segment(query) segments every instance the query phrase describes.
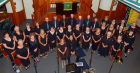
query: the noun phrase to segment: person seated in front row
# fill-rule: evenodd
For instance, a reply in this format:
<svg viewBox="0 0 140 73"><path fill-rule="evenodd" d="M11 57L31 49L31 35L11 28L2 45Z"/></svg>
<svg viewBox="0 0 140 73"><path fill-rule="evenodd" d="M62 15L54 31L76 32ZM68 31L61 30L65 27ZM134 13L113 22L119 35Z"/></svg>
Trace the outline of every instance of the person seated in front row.
<svg viewBox="0 0 140 73"><path fill-rule="evenodd" d="M2 41L2 42L4 49L8 55L11 62L12 62L12 66L14 66L15 65L14 60L11 53L15 51L15 47L16 45L15 40L10 36L11 35L7 32L4 33L4 37Z"/></svg>
<svg viewBox="0 0 140 73"><path fill-rule="evenodd" d="M19 58L22 63L22 64L25 68L26 70L30 68L30 60L29 59L30 55L29 48L27 48L24 44L23 40L21 39L19 39L17 43L18 43L16 50L17 58Z"/></svg>

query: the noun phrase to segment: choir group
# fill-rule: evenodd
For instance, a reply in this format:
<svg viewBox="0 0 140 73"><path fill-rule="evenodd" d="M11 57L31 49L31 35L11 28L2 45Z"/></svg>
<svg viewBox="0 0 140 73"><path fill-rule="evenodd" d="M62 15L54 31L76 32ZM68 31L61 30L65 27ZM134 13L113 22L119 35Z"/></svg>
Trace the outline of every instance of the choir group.
<svg viewBox="0 0 140 73"><path fill-rule="evenodd" d="M4 48L8 54L13 66L15 64L13 58L11 54L14 51L16 51L16 57L21 61L23 66L27 69L30 67L30 57L32 56L35 62L39 62L39 57L43 57L44 58L48 56L49 52L57 51L59 59L61 59L63 68L66 64L66 60L69 63L71 63L71 56L76 56L76 54L75 49L79 48L86 51L92 51L92 53L97 54L104 57L110 57L111 59L115 59L121 62L123 61L122 56L128 57L127 56L127 54L131 52L133 49L133 45L135 38L135 31L136 25L135 23L128 28L126 30L126 24L125 20L121 20L121 22L119 22L115 20L110 21L107 15L104 20L100 20L99 21L97 17L91 18L89 14L86 19L82 19L82 16L80 16L76 19L72 13L68 19L64 14L62 17L62 19L58 20L56 15L52 21L50 21L49 18L45 18L44 24L40 25L37 23L35 23L35 27L33 28L28 24L27 23L26 28L24 31L20 30L20 26L15 26L14 31L13 33L5 32L4 35L2 42ZM79 58L77 56L76 61L78 61Z"/></svg>

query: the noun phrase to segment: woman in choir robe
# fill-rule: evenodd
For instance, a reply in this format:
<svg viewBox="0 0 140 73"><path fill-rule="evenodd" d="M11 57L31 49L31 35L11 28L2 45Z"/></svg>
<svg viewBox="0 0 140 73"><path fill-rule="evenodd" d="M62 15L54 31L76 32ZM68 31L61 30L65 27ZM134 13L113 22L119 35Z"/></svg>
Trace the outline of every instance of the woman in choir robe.
<svg viewBox="0 0 140 73"><path fill-rule="evenodd" d="M38 57L39 53L38 46L38 42L34 33L31 33L30 35L30 39L28 44L29 44L30 53L32 56L35 62L38 62L39 61Z"/></svg>
<svg viewBox="0 0 140 73"><path fill-rule="evenodd" d="M117 27L117 24L115 19L113 19L111 23L113 26L114 24L114 28L117 29L115 27Z"/></svg>
<svg viewBox="0 0 140 73"><path fill-rule="evenodd" d="M39 23L36 23L35 26L34 31L36 35L39 35L41 27L40 28Z"/></svg>
<svg viewBox="0 0 140 73"><path fill-rule="evenodd" d="M129 28L129 32L130 30L135 32L133 33L137 32L135 31L136 27L136 23L133 23Z"/></svg>
<svg viewBox="0 0 140 73"><path fill-rule="evenodd" d="M57 36L58 42L62 39L66 38L65 37L65 32L63 28L64 27L60 27L58 31L57 32Z"/></svg>
<svg viewBox="0 0 140 73"><path fill-rule="evenodd" d="M130 30L128 34L125 35L124 39L125 51L125 57L127 57L127 53L131 53L129 52L133 51L133 47L132 46L135 40L135 36L133 31Z"/></svg>
<svg viewBox="0 0 140 73"><path fill-rule="evenodd" d="M122 28L120 27L119 29L115 31L114 37L116 38L120 35L122 35L122 37L124 37L124 33L125 34Z"/></svg>
<svg viewBox="0 0 140 73"><path fill-rule="evenodd" d="M109 31L113 34L110 36L114 36L115 30L114 25L112 23L107 30L108 31Z"/></svg>
<svg viewBox="0 0 140 73"><path fill-rule="evenodd" d="M94 53L95 53L99 46L101 39L102 35L101 37L101 32L100 28L97 28L95 32L93 33L92 38L92 49Z"/></svg>
<svg viewBox="0 0 140 73"><path fill-rule="evenodd" d="M33 33L33 31L30 25L31 24L26 24L25 34L26 36L26 43L30 42L29 41L30 33Z"/></svg>
<svg viewBox="0 0 140 73"><path fill-rule="evenodd" d="M40 32L39 36L38 37L39 44L40 54L41 57L44 56L44 59L48 54L49 49L48 46L48 40L47 35L44 30L45 29L41 29Z"/></svg>
<svg viewBox="0 0 140 73"><path fill-rule="evenodd" d="M124 29L125 25L125 20L121 20L121 22L117 27L117 29L121 28Z"/></svg>
<svg viewBox="0 0 140 73"><path fill-rule="evenodd" d="M71 63L70 58L71 56L75 56L76 43L76 42L73 37L73 35L70 35L69 40L67 40L66 44L67 42L68 54L68 64L70 64Z"/></svg>
<svg viewBox="0 0 140 73"><path fill-rule="evenodd" d="M77 47L80 47L80 40L82 33L81 35L80 25L78 24L77 23L76 27L73 32L73 36L76 42Z"/></svg>
<svg viewBox="0 0 140 73"><path fill-rule="evenodd" d="M102 24L104 21L106 23L106 27L108 27L111 23L110 19L109 21L109 16L104 16L106 17L102 20Z"/></svg>
<svg viewBox="0 0 140 73"><path fill-rule="evenodd" d="M99 51L98 49L99 55L100 55L105 57L109 55L109 51L112 43L111 33L112 34L111 32L107 32L107 35L103 37L101 47L100 45Z"/></svg>
<svg viewBox="0 0 140 73"><path fill-rule="evenodd" d="M50 50L53 51L54 49L55 47L56 49L56 32L54 27L51 27L51 28L48 34L48 39L50 47Z"/></svg>
<svg viewBox="0 0 140 73"><path fill-rule="evenodd" d="M66 41L69 40L71 34L72 36L73 33L72 26L70 25L68 25L66 32L65 36L66 34Z"/></svg>
<svg viewBox="0 0 140 73"><path fill-rule="evenodd" d="M19 39L18 42L17 49L16 50L17 58L19 58L22 63L22 64L26 69L26 71L29 67L30 69L30 62L29 58L30 54L29 52L29 48L27 48L24 44L22 39Z"/></svg>
<svg viewBox="0 0 140 73"><path fill-rule="evenodd" d="M114 41L112 46L112 50L111 57L112 55L112 60L115 59L119 62L122 62L122 57L121 59L122 55L122 52L124 48L124 43L122 39L123 38L122 35L119 35L115 41Z"/></svg>
<svg viewBox="0 0 140 73"><path fill-rule="evenodd" d="M102 37L105 36L106 32L106 22L103 22L101 25L101 33Z"/></svg>
<svg viewBox="0 0 140 73"><path fill-rule="evenodd" d="M19 26L15 26L14 31L14 36L13 36L16 42L20 39L24 40L22 41L25 42L26 37L24 32L19 29Z"/></svg>
<svg viewBox="0 0 140 73"><path fill-rule="evenodd" d="M31 24L26 24L25 34L27 38L28 37L29 38L30 37L30 33L33 33L33 31L30 25Z"/></svg>
<svg viewBox="0 0 140 73"><path fill-rule="evenodd" d="M2 41L2 42L4 49L7 53L9 57L10 61L11 59L12 65L13 66L14 66L14 62L13 58L11 54L14 50L15 52L15 40L12 38L11 38L9 33L7 32L4 33L4 37Z"/></svg>
<svg viewBox="0 0 140 73"><path fill-rule="evenodd" d="M90 47L91 36L91 32L89 27L86 27L86 31L84 32L83 37L82 48L86 50L88 50Z"/></svg>
<svg viewBox="0 0 140 73"><path fill-rule="evenodd" d="M67 52L67 47L64 41L64 39L61 39L59 44L58 45L58 55L59 57L62 61L62 67L63 69L66 64Z"/></svg>

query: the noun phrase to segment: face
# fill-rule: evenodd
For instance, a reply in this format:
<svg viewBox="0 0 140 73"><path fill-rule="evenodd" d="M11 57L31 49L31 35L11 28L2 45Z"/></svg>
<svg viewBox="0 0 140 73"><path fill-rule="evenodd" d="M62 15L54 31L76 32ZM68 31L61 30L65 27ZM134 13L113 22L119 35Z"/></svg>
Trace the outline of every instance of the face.
<svg viewBox="0 0 140 73"><path fill-rule="evenodd" d="M118 36L117 40L119 41L117 42L121 42L122 40L122 36Z"/></svg>
<svg viewBox="0 0 140 73"><path fill-rule="evenodd" d="M113 29L115 27L112 25L110 25L110 29Z"/></svg>
<svg viewBox="0 0 140 73"><path fill-rule="evenodd" d="M55 31L54 28L51 28L50 31Z"/></svg>
<svg viewBox="0 0 140 73"><path fill-rule="evenodd" d="M97 20L99 19L95 18L95 22L99 21Z"/></svg>
<svg viewBox="0 0 140 73"><path fill-rule="evenodd" d="M60 30L63 30L63 27L60 27Z"/></svg>
<svg viewBox="0 0 140 73"><path fill-rule="evenodd" d="M64 43L64 39L61 39L61 43Z"/></svg>
<svg viewBox="0 0 140 73"><path fill-rule="evenodd" d="M87 18L90 19L90 15L88 15Z"/></svg>
<svg viewBox="0 0 140 73"><path fill-rule="evenodd" d="M36 26L39 26L39 23L36 23Z"/></svg>
<svg viewBox="0 0 140 73"><path fill-rule="evenodd" d="M57 16L54 16L54 20L57 20Z"/></svg>
<svg viewBox="0 0 140 73"><path fill-rule="evenodd" d="M45 18L45 21L48 22L50 20L47 18Z"/></svg>
<svg viewBox="0 0 140 73"><path fill-rule="evenodd" d="M89 27L88 28L87 26L86 31L89 32Z"/></svg>
<svg viewBox="0 0 140 73"><path fill-rule="evenodd" d="M112 33L111 32L107 32L107 37L109 37L110 38Z"/></svg>
<svg viewBox="0 0 140 73"><path fill-rule="evenodd" d="M26 28L29 29L30 29L30 25L26 25Z"/></svg>
<svg viewBox="0 0 140 73"><path fill-rule="evenodd" d="M17 26L16 25L14 30L16 31L19 31L19 27Z"/></svg>
<svg viewBox="0 0 140 73"><path fill-rule="evenodd" d="M7 32L4 36L5 38L9 38L10 37L8 33Z"/></svg>
<svg viewBox="0 0 140 73"><path fill-rule="evenodd" d="M81 20L82 18L82 16L77 17Z"/></svg>
<svg viewBox="0 0 140 73"><path fill-rule="evenodd" d="M35 38L32 34L30 38L32 39L36 39Z"/></svg>
<svg viewBox="0 0 140 73"><path fill-rule="evenodd" d="M75 15L71 14L71 18L74 18L74 16Z"/></svg>
<svg viewBox="0 0 140 73"><path fill-rule="evenodd" d="M113 19L112 24L115 24L115 20L114 21Z"/></svg>
<svg viewBox="0 0 140 73"><path fill-rule="evenodd" d="M131 26L135 27L136 25L136 23L132 23L134 24Z"/></svg>
<svg viewBox="0 0 140 73"><path fill-rule="evenodd" d="M77 24L76 27L77 31L80 27L80 25Z"/></svg>
<svg viewBox="0 0 140 73"><path fill-rule="evenodd" d="M122 31L124 29L120 27L119 30L120 31Z"/></svg>
<svg viewBox="0 0 140 73"><path fill-rule="evenodd" d="M63 19L67 18L65 17L67 16L63 15Z"/></svg>
<svg viewBox="0 0 140 73"><path fill-rule="evenodd" d="M108 16L105 16L105 20L108 20Z"/></svg>
<svg viewBox="0 0 140 73"><path fill-rule="evenodd" d="M93 13L93 17L96 17L96 15L97 14Z"/></svg>
<svg viewBox="0 0 140 73"><path fill-rule="evenodd" d="M124 24L125 22L125 20L122 20L121 23Z"/></svg>
<svg viewBox="0 0 140 73"><path fill-rule="evenodd" d="M41 34L44 34L45 32L42 28L40 31Z"/></svg>
<svg viewBox="0 0 140 73"><path fill-rule="evenodd" d="M71 25L68 25L68 29L71 29Z"/></svg>
<svg viewBox="0 0 140 73"><path fill-rule="evenodd" d="M98 35L100 33L100 29L97 29L96 32Z"/></svg>
<svg viewBox="0 0 140 73"><path fill-rule="evenodd" d="M105 26L107 24L104 22L103 21L102 26Z"/></svg>
<svg viewBox="0 0 140 73"><path fill-rule="evenodd" d="M134 32L132 30L131 32L130 30L129 35L132 36Z"/></svg>
<svg viewBox="0 0 140 73"><path fill-rule="evenodd" d="M73 36L70 36L70 40L73 40Z"/></svg>

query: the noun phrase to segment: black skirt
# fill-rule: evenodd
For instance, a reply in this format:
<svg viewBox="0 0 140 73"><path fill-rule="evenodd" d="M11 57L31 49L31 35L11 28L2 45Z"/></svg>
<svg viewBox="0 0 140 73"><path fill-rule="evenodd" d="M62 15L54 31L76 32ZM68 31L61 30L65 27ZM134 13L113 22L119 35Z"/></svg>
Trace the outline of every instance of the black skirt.
<svg viewBox="0 0 140 73"><path fill-rule="evenodd" d="M93 41L92 44L92 50L95 51L97 50L100 42L96 43Z"/></svg>
<svg viewBox="0 0 140 73"><path fill-rule="evenodd" d="M105 56L104 57L109 55L109 48L108 47L106 48L102 46L101 46L98 51L98 52L101 56Z"/></svg>
<svg viewBox="0 0 140 73"><path fill-rule="evenodd" d="M45 46L44 46L40 44L39 49L40 47L40 54L43 54L49 51L49 49L47 45Z"/></svg>
<svg viewBox="0 0 140 73"><path fill-rule="evenodd" d="M30 65L30 62L29 57L27 60L21 59L19 60L23 63L21 64L26 67Z"/></svg>
<svg viewBox="0 0 140 73"><path fill-rule="evenodd" d="M30 49L30 52L33 57L34 58L38 57L39 54L38 49L35 53L33 49L32 52Z"/></svg>

